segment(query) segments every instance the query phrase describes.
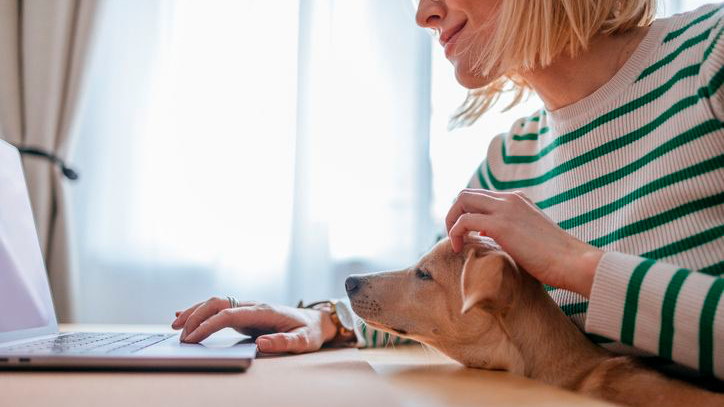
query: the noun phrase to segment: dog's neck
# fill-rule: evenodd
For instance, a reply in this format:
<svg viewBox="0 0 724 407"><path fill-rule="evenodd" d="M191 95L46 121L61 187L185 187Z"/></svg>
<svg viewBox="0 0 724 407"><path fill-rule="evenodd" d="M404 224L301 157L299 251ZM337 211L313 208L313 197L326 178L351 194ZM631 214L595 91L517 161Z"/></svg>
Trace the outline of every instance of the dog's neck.
<svg viewBox="0 0 724 407"><path fill-rule="evenodd" d="M501 370L543 381L550 384L569 389L575 389L586 374L606 359L612 356L609 352L592 343L563 313L558 306L545 291L541 284L526 272L522 271L515 275L515 294L511 306L504 310L494 314L498 328L472 332L451 344L444 341L428 340L428 344L437 348L452 358L470 367L497 370Z"/></svg>
<svg viewBox="0 0 724 407"><path fill-rule="evenodd" d="M569 389L575 389L580 383L581 378L603 361L611 356L609 352L592 343L563 313L558 306L545 291L541 284L526 272L521 270L515 277L515 293L512 304L506 309L494 314L498 328L484 332L479 332L461 339L455 346L442 346L446 343L430 342L430 344L469 367L508 371L512 373L543 381L550 384Z"/></svg>
<svg viewBox="0 0 724 407"><path fill-rule="evenodd" d="M610 356L609 352L592 343L561 311L558 306L545 291L541 284L527 273L523 271L517 276L521 283L513 304L501 319L513 345L517 348L522 358L522 371L517 373L555 385L571 389L575 388L582 377L602 361Z"/></svg>

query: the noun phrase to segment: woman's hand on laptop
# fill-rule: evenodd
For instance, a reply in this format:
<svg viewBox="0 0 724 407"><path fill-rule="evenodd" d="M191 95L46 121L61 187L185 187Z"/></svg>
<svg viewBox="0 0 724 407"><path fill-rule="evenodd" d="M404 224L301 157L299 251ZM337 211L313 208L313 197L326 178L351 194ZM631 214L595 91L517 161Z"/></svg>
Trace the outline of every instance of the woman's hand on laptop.
<svg viewBox="0 0 724 407"><path fill-rule="evenodd" d="M336 327L332 321L328 312L311 309L303 309L286 306L251 302L241 302L239 307L231 309L228 299L214 297L204 302L199 303L185 310L176 313L177 317L172 323L172 329L182 329L180 340L187 343L198 343L219 330L230 327L243 334L256 337L256 343L259 350L266 353L300 353L316 351L326 342L332 340L336 333Z"/></svg>

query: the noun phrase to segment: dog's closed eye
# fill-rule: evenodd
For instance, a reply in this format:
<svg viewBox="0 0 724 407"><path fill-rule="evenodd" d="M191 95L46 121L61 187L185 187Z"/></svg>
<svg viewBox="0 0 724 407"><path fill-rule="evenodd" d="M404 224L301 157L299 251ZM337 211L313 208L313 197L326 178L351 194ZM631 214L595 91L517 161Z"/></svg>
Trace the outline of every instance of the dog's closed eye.
<svg viewBox="0 0 724 407"><path fill-rule="evenodd" d="M416 273L416 277L422 280L432 280L432 275L428 272L424 270L418 268L415 272Z"/></svg>

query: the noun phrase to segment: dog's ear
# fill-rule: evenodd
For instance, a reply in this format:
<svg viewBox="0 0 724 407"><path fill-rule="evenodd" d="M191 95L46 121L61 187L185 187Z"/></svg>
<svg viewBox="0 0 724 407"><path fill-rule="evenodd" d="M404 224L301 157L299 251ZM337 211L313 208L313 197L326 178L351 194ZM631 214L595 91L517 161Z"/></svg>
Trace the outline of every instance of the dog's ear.
<svg viewBox="0 0 724 407"><path fill-rule="evenodd" d="M474 248L470 248L466 256L461 279L463 304L461 312L464 314L477 305L490 312L494 312L507 306L512 302L512 286L511 281L514 277L514 268L512 260L508 255L502 252L488 252L481 254Z"/></svg>

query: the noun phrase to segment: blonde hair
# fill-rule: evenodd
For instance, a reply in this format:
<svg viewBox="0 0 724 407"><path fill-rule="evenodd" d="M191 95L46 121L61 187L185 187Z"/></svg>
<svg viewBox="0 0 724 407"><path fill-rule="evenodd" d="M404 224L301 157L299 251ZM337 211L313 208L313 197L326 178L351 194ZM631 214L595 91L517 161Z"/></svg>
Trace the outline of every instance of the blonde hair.
<svg viewBox="0 0 724 407"><path fill-rule="evenodd" d="M519 73L529 70L548 66L559 54L566 52L573 57L587 48L591 39L599 33L610 34L622 33L632 28L650 24L655 17L657 0L500 0L497 15L491 22L495 24L490 41L477 51L477 59L472 61L474 72L482 76L498 75L497 79L483 87L469 91L466 100L450 120L450 127L470 125L493 106L504 92L513 92L513 101L504 110L510 109L529 95L532 90Z"/></svg>

